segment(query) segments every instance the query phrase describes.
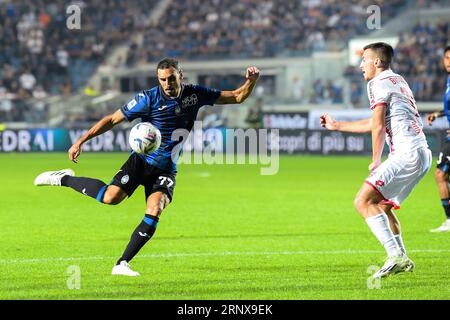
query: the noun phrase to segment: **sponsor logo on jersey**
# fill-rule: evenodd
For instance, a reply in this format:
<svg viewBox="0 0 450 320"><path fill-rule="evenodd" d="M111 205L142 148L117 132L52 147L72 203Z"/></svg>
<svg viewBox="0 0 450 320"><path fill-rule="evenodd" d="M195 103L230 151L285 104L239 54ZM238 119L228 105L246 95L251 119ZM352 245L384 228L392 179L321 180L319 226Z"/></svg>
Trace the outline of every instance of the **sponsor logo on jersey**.
<svg viewBox="0 0 450 320"><path fill-rule="evenodd" d="M197 104L198 100L198 98L196 94L193 94L187 97L182 100L182 107L183 109L189 107L189 106L193 106Z"/></svg>
<svg viewBox="0 0 450 320"><path fill-rule="evenodd" d="M375 183L377 186L382 187L383 187L385 183L383 183L385 182L381 180L377 180Z"/></svg>
<svg viewBox="0 0 450 320"><path fill-rule="evenodd" d="M138 102L134 99L130 101L127 105L128 110L131 110L137 103Z"/></svg>

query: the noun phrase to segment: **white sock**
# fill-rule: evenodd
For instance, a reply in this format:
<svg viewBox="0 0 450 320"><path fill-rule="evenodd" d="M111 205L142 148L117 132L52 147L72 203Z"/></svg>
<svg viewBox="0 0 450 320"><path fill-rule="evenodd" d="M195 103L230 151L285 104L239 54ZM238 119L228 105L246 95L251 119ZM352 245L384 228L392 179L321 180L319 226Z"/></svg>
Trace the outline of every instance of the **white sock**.
<svg viewBox="0 0 450 320"><path fill-rule="evenodd" d="M384 212L372 217L366 219L366 223L367 223L372 232L384 247L385 247L388 257L398 256L402 254L402 252L389 226L389 221L387 216Z"/></svg>
<svg viewBox="0 0 450 320"><path fill-rule="evenodd" d="M403 242L401 234L397 234L399 235L394 235L394 237L403 254L406 254L406 250Z"/></svg>

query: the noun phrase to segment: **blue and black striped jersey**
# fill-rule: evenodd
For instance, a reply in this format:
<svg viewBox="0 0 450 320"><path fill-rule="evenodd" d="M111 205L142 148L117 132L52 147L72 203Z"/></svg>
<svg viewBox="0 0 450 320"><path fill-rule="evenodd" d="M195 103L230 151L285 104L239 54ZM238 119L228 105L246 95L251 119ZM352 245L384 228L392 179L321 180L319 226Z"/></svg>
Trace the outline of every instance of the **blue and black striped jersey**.
<svg viewBox="0 0 450 320"><path fill-rule="evenodd" d="M144 122L150 122L160 130L162 139L159 149L149 155L141 155L148 163L161 169L171 172L176 172L178 155L172 156L174 147L177 154L181 151L181 146L184 142L182 138L175 141L172 138L172 134L178 129L191 130L194 124L199 109L205 105L213 105L220 95L221 91L191 84L183 84L179 97L175 98L168 98L163 92L162 88L158 86L149 90L145 90L137 94L134 98L121 108L124 115L129 122L139 117Z"/></svg>

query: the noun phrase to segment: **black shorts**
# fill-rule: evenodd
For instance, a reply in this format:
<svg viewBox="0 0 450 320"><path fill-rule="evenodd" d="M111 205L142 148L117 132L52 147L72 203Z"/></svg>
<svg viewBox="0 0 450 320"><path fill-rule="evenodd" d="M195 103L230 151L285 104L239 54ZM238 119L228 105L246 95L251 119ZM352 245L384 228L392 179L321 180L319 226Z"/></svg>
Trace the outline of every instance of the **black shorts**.
<svg viewBox="0 0 450 320"><path fill-rule="evenodd" d="M439 155L437 163L437 167L441 170L446 173L449 173L450 169L450 141L446 139L445 140L442 145Z"/></svg>
<svg viewBox="0 0 450 320"><path fill-rule="evenodd" d="M114 177L110 185L114 185L119 187L124 190L129 197L130 197L139 185L143 185L145 189L146 200L152 193L159 191L163 192L168 195L170 201L172 201L175 184L176 173L164 171L156 167L149 164L134 152L123 165Z"/></svg>

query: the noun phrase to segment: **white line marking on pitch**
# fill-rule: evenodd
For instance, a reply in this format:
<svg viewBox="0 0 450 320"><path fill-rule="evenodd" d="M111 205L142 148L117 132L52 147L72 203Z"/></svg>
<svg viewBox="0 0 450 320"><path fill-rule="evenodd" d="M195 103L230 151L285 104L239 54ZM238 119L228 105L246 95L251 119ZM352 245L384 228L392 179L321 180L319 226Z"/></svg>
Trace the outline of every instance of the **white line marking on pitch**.
<svg viewBox="0 0 450 320"><path fill-rule="evenodd" d="M155 258L194 257L215 256L225 256L268 255L306 255L310 254L314 255L321 254L380 254L384 251L376 250L326 250L322 251L307 250L303 251L289 251L251 252L216 252L194 253L170 253L148 254L142 254L134 258L136 259ZM40 263L57 262L78 261L105 260L114 260L118 257L94 256L88 256L86 257L62 257L40 258L28 258L6 259L0 259L0 264L29 263ZM450 250L428 249L407 250L411 253L450 253Z"/></svg>

